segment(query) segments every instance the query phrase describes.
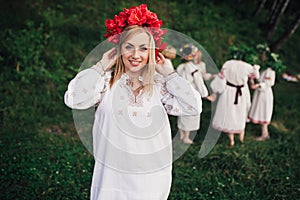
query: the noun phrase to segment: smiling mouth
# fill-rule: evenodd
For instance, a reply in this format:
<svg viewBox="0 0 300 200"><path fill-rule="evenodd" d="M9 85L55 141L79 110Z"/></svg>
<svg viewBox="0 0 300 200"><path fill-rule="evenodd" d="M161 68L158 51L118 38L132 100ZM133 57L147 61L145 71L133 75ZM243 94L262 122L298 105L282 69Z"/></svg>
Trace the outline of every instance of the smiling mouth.
<svg viewBox="0 0 300 200"><path fill-rule="evenodd" d="M139 66L139 65L141 62L140 61L130 60L129 61L132 66Z"/></svg>

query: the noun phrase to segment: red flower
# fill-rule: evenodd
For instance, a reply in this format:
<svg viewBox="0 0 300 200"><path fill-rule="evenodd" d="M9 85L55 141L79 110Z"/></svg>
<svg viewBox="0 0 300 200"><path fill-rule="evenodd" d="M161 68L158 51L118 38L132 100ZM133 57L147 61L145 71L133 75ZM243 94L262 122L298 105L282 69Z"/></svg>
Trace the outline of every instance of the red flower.
<svg viewBox="0 0 300 200"><path fill-rule="evenodd" d="M114 20L110 19L108 19L105 21L106 27L108 30L112 30L112 29L116 28L116 24L115 24Z"/></svg>
<svg viewBox="0 0 300 200"><path fill-rule="evenodd" d="M121 12L119 16L117 15L114 16L114 21L116 25L116 26L121 27L125 27L126 25L126 18L127 18L125 13L123 12Z"/></svg>
<svg viewBox="0 0 300 200"><path fill-rule="evenodd" d="M115 15L113 19L108 19L105 21L106 29L106 33L104 36L109 39L108 40L109 42L118 43L119 38L116 35L120 34L126 26L136 25L146 27L150 27L149 31L153 34L154 39L157 46L160 45L160 38L166 33L166 29L165 31L159 29L162 25L162 20L158 20L156 13L149 11L146 4L142 4L139 6L133 6L128 9L124 8L124 11L119 13L119 15Z"/></svg>

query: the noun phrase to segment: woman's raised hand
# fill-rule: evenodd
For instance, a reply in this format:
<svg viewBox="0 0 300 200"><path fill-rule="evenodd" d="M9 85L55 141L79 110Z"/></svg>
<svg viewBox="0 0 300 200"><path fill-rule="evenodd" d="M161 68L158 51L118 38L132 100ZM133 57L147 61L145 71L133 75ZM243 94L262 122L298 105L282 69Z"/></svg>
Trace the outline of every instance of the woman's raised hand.
<svg viewBox="0 0 300 200"><path fill-rule="evenodd" d="M156 71L161 74L161 75L166 76L172 73L173 71L174 73L174 69L171 62L167 62L165 58L162 53L159 52L157 55L156 62L157 63L156 66Z"/></svg>
<svg viewBox="0 0 300 200"><path fill-rule="evenodd" d="M100 62L102 66L104 71L106 71L110 69L115 65L116 61L116 57L117 57L116 55L117 51L116 53L116 48L113 48L103 54L102 59L98 62Z"/></svg>

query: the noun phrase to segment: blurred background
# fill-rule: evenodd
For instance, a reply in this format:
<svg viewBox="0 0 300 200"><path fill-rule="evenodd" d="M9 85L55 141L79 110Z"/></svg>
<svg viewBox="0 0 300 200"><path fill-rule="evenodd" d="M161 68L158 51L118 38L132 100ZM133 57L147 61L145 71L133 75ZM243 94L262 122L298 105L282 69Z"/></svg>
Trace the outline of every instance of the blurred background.
<svg viewBox="0 0 300 200"><path fill-rule="evenodd" d="M63 96L69 82L75 75L82 62L91 50L104 40L105 26L105 19L110 18L126 8L144 3L163 20L163 27L175 30L191 37L205 48L219 68L230 58L230 51L234 49L250 55L249 62L255 61L256 47L260 44L267 45L274 56L272 62L278 68L276 82L274 89L275 102L272 122L269 128L271 139L263 143L252 140L260 134L260 126L247 123L245 145L228 148L226 135L222 135L214 149L203 159L197 157L211 117L211 104L205 101L201 121L201 128L195 138L195 142L182 157L174 163L173 178L170 200L211 199L300 199L299 147L300 137L300 84L300 33L298 28L300 21L300 2L296 0L257 0L253 1L231 0L216 0L212 1L200 0L165 1L99 0L55 0L51 1L39 0L16 0L6 1L0 0L0 64L1 68L0 135L0 199L89 199L89 194L93 165L93 158L83 146L75 129L71 111L63 104ZM176 118L170 117L173 135L177 133ZM175 68L179 61L175 60Z"/></svg>

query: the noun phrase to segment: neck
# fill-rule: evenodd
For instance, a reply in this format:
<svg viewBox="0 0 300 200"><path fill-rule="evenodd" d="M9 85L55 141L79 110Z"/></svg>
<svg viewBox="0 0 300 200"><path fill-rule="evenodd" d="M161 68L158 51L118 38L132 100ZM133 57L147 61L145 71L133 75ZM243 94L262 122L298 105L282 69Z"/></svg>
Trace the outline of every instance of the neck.
<svg viewBox="0 0 300 200"><path fill-rule="evenodd" d="M134 81L135 80L139 80L141 76L142 75L137 74L133 74L135 75L128 73L125 74L130 78L130 80Z"/></svg>

